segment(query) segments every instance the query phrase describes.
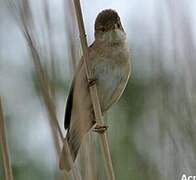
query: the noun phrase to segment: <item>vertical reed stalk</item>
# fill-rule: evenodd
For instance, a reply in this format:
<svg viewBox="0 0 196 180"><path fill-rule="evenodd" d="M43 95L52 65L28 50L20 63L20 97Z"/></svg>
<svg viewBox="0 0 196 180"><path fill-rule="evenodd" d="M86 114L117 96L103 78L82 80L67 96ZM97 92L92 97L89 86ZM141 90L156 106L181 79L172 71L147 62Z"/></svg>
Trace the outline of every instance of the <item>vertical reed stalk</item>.
<svg viewBox="0 0 196 180"><path fill-rule="evenodd" d="M85 31L84 26L81 9L80 0L73 0L74 2L75 9L79 28L80 36L81 43L84 57L84 64L85 66L87 79L89 80L91 79L90 74L90 70L89 72L88 65L86 59L88 59L88 52L87 48L88 48ZM100 134L101 144L102 151L104 155L104 157L107 167L107 175L109 180L115 180L115 177L112 162L109 146L106 133L102 133L104 134ZM97 92L96 84L90 87L90 89L91 100L92 100L94 112L95 113L96 121L101 124L103 124L103 119L99 101L98 97Z"/></svg>
<svg viewBox="0 0 196 180"><path fill-rule="evenodd" d="M13 174L11 164L11 160L9 152L8 141L6 135L6 126L4 117L3 113L3 109L1 101L1 96L0 98L0 142L2 154L3 162L3 166L4 170L5 180L13 180Z"/></svg>
<svg viewBox="0 0 196 180"><path fill-rule="evenodd" d="M78 62L77 63L78 56L77 58L78 53L75 40L76 38L76 32L77 24L74 6L72 2L73 1L64 1L65 22L66 35L67 39L67 43L68 47L67 47L69 55L70 65L70 69L72 69L73 75L72 73L72 77L74 76ZM92 139L92 133L89 133L85 138L83 142L78 155L79 159L79 167L84 167L86 168L82 168L81 174L84 180L97 180L96 167L96 154L92 152L95 151L95 142L93 137ZM67 18L66 18L69 14L69 22Z"/></svg>

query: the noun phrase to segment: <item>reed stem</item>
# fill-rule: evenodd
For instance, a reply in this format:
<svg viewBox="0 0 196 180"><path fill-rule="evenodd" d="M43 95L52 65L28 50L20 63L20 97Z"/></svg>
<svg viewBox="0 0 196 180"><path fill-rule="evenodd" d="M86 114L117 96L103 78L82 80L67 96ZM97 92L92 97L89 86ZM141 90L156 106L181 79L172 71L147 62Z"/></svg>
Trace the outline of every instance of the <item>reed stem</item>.
<svg viewBox="0 0 196 180"><path fill-rule="evenodd" d="M3 113L3 109L1 100L1 96L0 99L0 143L2 151L3 165L4 170L5 180L13 180L13 174L11 164L11 160L9 151L8 142L6 135L6 126L4 117Z"/></svg>
<svg viewBox="0 0 196 180"><path fill-rule="evenodd" d="M84 58L84 62L86 73L87 79L89 80L91 79L90 74L90 70L88 67L87 61L88 57L88 48L85 30L84 25L81 8L80 1L81 0L73 0L75 8L77 20L80 34L80 38L83 52ZM115 180L115 177L112 162L111 156L109 148L109 144L108 142L106 133L102 133L104 134L100 134L101 146L104 157L107 167L107 175L109 180ZM90 87L90 93L94 111L96 119L96 120L99 124L103 124L104 123L102 114L98 97L97 92L96 84Z"/></svg>
<svg viewBox="0 0 196 180"><path fill-rule="evenodd" d="M58 134L63 145L64 143L66 148L66 156L68 156L68 160L72 171L73 179L76 180L81 180L79 172L78 172L74 166L72 158L67 141L64 140L63 134L61 129L57 118L55 105L54 100L54 99L51 94L51 89L48 78L46 74L45 70L41 62L42 55L38 49L35 33L33 33L34 27L33 18L31 14L29 3L28 1L24 0L22 0L22 5L20 9L21 18L22 22L21 21L22 26L21 28L28 45L34 66L39 83L42 95L47 111L49 119L51 123L52 128L54 128L53 131L52 131L57 144L57 152L60 158L60 145L57 140L58 136Z"/></svg>

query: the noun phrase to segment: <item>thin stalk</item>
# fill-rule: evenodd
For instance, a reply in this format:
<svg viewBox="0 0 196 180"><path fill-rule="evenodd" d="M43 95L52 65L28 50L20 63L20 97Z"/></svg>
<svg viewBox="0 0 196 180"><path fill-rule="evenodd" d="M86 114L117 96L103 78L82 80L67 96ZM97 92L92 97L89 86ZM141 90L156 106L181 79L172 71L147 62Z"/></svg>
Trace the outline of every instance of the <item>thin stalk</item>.
<svg viewBox="0 0 196 180"><path fill-rule="evenodd" d="M75 8L77 20L79 28L80 36L81 43L84 56L84 62L86 73L87 79L89 80L91 79L90 74L90 73L87 62L88 56L88 48L86 36L82 14L80 2L80 0L73 0ZM101 144L101 146L104 157L107 167L107 175L109 180L115 180L115 177L112 162L111 156L109 148L109 144L108 142L106 133L102 133L104 134L100 134ZM90 87L90 93L94 111L97 123L103 124L103 119L101 110L99 100L97 93L97 91L96 84Z"/></svg>
<svg viewBox="0 0 196 180"><path fill-rule="evenodd" d="M3 109L1 101L1 96L0 99L0 142L3 160L3 165L5 177L5 180L13 180L13 174L11 164L11 160L9 152L8 141L6 135L6 128L5 121L3 113Z"/></svg>
<svg viewBox="0 0 196 180"><path fill-rule="evenodd" d="M40 57L35 47L33 42L28 33L26 37L29 39L27 41L29 44L31 52L34 62L35 67L40 83L41 90L44 101L45 104L48 112L49 117L54 124L54 125L57 129L60 136L61 141L66 145L66 155L64 155L69 157L68 160L70 164L72 170L73 176L75 180L79 180L80 178L79 172L76 170L73 164L73 160L72 160L70 152L69 147L66 140L64 141L63 133L62 132L57 118L55 110L55 106L49 92L47 88L48 86L46 78L40 61Z"/></svg>
<svg viewBox="0 0 196 180"><path fill-rule="evenodd" d="M49 85L46 73L41 62L42 57L37 47L35 32L33 33L34 26L32 17L29 4L28 5L28 1L23 0L22 3L22 7L21 5L20 11L22 23L21 22L22 27L22 31L23 33L29 48L32 58L33 63L36 71L37 78L38 78L41 91L42 95L48 114L48 116L52 124L52 127L56 128L55 129L55 133L59 133L60 138L61 142L65 144L66 146L66 156L68 156L68 160L72 170L73 179L76 180L81 180L80 175L78 171L74 168L72 157L66 140L64 143L64 138L57 118L55 104L54 104L52 96L50 92L51 88L49 86L51 85ZM58 153L58 148L57 151ZM60 152L59 155L60 157Z"/></svg>
<svg viewBox="0 0 196 180"><path fill-rule="evenodd" d="M77 54L75 45L74 41L74 37L76 33L75 34L75 29L77 24L75 22L74 10L72 5L71 1L63 1L66 2L64 6L65 8L66 6L68 11L69 10L71 20L75 23L71 23L67 22L67 19L65 19L66 21L65 20L66 26L66 30L67 36L69 43L69 47L71 58L70 57L71 64L73 71L73 75L75 72L77 64L77 60L76 55ZM66 8L65 11L66 13Z"/></svg>
<svg viewBox="0 0 196 180"><path fill-rule="evenodd" d="M64 3L65 23L66 34L67 40L68 50L70 63L69 64L72 71L71 77L73 77L75 73L77 64L78 64L77 59L77 54L78 54L75 41L76 37L76 32L77 24L74 6L72 2L73 1L63 1ZM92 133L89 133L86 137L84 142L83 142L78 155L79 157L79 164L76 166L80 167L79 170L82 166L86 168L82 168L81 174L84 180L97 180L96 167L96 154L92 152L95 151L94 139L92 137ZM66 18L69 14L69 20Z"/></svg>

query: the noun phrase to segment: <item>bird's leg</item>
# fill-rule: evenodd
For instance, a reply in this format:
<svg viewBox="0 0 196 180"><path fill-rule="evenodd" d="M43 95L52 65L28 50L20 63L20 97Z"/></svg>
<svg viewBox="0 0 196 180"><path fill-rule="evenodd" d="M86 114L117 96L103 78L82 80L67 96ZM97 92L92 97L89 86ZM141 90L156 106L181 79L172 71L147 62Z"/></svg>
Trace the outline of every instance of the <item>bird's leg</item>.
<svg viewBox="0 0 196 180"><path fill-rule="evenodd" d="M98 133L102 134L109 128L107 127L109 126L105 125L96 124L94 128L93 127L93 131Z"/></svg>
<svg viewBox="0 0 196 180"><path fill-rule="evenodd" d="M89 78L88 81L88 86L90 87L96 84L97 79L95 78Z"/></svg>

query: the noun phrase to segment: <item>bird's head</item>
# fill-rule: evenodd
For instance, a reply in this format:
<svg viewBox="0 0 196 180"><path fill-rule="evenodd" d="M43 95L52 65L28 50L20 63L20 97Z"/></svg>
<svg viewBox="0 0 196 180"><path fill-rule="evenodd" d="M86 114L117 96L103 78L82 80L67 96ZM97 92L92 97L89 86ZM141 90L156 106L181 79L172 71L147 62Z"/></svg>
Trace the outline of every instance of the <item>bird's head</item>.
<svg viewBox="0 0 196 180"><path fill-rule="evenodd" d="M114 44L117 43L122 43L124 42L126 38L126 34L122 26L119 15L118 14L116 11L110 9L106 9L106 10L101 11L98 15L95 21L95 40L101 42Z"/></svg>

